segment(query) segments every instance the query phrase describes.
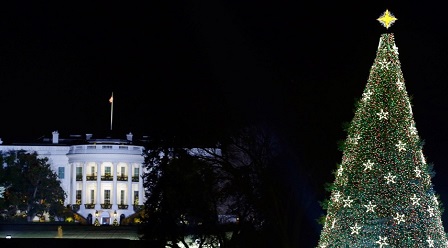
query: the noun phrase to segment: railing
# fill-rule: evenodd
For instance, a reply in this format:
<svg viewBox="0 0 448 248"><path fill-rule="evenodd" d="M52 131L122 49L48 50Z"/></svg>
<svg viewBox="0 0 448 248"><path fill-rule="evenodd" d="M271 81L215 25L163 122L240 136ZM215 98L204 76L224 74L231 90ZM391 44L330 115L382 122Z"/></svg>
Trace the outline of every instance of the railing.
<svg viewBox="0 0 448 248"><path fill-rule="evenodd" d="M101 180L104 181L112 181L113 180L113 176L111 175L103 175L105 176L101 176Z"/></svg>
<svg viewBox="0 0 448 248"><path fill-rule="evenodd" d="M78 204L73 204L72 203L71 208L73 212L78 212L80 209L80 205Z"/></svg>
<svg viewBox="0 0 448 248"><path fill-rule="evenodd" d="M87 181L96 181L97 180L97 176L91 175L87 175L86 178Z"/></svg>
<svg viewBox="0 0 448 248"><path fill-rule="evenodd" d="M129 154L142 155L144 150L144 147L140 146L126 145L106 145L102 144L92 145L88 144L90 145L83 145L71 146L68 154L81 154L102 153L106 153L111 154L115 153L122 154Z"/></svg>
<svg viewBox="0 0 448 248"><path fill-rule="evenodd" d="M143 209L143 205L133 205L133 210L136 212L138 212Z"/></svg>
<svg viewBox="0 0 448 248"><path fill-rule="evenodd" d="M101 180L104 181L111 181L113 180L113 176L111 175L103 175L105 176L101 176ZM95 181L97 180L97 176L89 175L87 175L86 178L87 181ZM128 181L128 176L117 176L117 181ZM139 182L139 176L132 176L132 182ZM81 175L77 175L76 177L76 181L82 181L82 177Z"/></svg>
<svg viewBox="0 0 448 248"><path fill-rule="evenodd" d="M95 204L83 204L85 205L85 209L94 209L95 208Z"/></svg>
<svg viewBox="0 0 448 248"><path fill-rule="evenodd" d="M112 205L113 204L100 204L102 209L111 209Z"/></svg>
<svg viewBox="0 0 448 248"><path fill-rule="evenodd" d="M124 204L120 204L119 206L118 204L118 209L128 209L128 206L130 205Z"/></svg>
<svg viewBox="0 0 448 248"><path fill-rule="evenodd" d="M127 181L128 180L128 176L124 175L120 175L122 176L117 176L117 180L120 181Z"/></svg>

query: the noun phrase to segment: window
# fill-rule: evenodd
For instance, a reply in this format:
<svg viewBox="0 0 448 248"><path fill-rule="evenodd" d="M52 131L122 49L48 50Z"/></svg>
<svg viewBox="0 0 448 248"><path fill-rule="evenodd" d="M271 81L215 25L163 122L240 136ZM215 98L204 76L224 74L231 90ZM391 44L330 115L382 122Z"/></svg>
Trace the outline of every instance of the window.
<svg viewBox="0 0 448 248"><path fill-rule="evenodd" d="M111 176L111 168L112 167L109 166L105 167L105 176Z"/></svg>
<svg viewBox="0 0 448 248"><path fill-rule="evenodd" d="M139 182L139 168L137 167L133 169L132 183L133 182Z"/></svg>
<svg viewBox="0 0 448 248"><path fill-rule="evenodd" d="M94 198L95 200L95 194L93 188L90 192L90 200L91 204L94 204L95 203Z"/></svg>
<svg viewBox="0 0 448 248"><path fill-rule="evenodd" d="M121 167L120 170L121 168L121 175L124 176L125 174L125 167Z"/></svg>
<svg viewBox="0 0 448 248"><path fill-rule="evenodd" d="M91 175L95 175L95 167L93 166L89 168L91 168Z"/></svg>
<svg viewBox="0 0 448 248"><path fill-rule="evenodd" d="M76 181L82 181L83 176L82 175L82 167L76 167Z"/></svg>
<svg viewBox="0 0 448 248"><path fill-rule="evenodd" d="M125 199L125 192L126 191L122 190L120 192L120 205L124 205Z"/></svg>
<svg viewBox="0 0 448 248"><path fill-rule="evenodd" d="M58 167L58 178L60 179L64 179L65 177L65 167Z"/></svg>
<svg viewBox="0 0 448 248"><path fill-rule="evenodd" d="M80 205L81 204L81 200L82 190L76 190L76 204Z"/></svg>
<svg viewBox="0 0 448 248"><path fill-rule="evenodd" d="M139 191L134 191L134 205L138 205L139 204L139 200L138 197Z"/></svg>
<svg viewBox="0 0 448 248"><path fill-rule="evenodd" d="M110 190L104 190L104 194L105 198L104 200L104 204L110 204Z"/></svg>

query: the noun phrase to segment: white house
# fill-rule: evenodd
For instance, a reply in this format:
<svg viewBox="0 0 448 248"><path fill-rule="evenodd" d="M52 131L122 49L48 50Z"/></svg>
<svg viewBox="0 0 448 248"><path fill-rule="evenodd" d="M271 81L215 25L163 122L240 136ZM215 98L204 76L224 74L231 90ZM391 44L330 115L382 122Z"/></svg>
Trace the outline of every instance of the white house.
<svg viewBox="0 0 448 248"><path fill-rule="evenodd" d="M89 224L98 219L100 224L112 224L116 219L120 224L127 218L141 209L144 202L144 193L142 176L144 168L144 147L140 145L134 145L132 133L127 134L125 139L104 138L100 139L93 138L93 134L79 135L71 135L67 138L60 138L58 131L54 131L51 138L44 138L38 142L32 143L21 143L3 144L0 138L0 151L23 150L31 152L36 151L39 156L48 158L52 168L58 175L62 187L67 195L64 205L70 205L75 212L85 218Z"/></svg>

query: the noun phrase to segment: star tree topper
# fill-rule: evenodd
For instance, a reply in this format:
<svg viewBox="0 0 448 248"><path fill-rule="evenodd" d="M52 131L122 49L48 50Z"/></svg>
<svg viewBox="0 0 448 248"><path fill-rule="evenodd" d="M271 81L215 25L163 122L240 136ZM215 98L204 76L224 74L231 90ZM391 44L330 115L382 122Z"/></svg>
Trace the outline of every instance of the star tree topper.
<svg viewBox="0 0 448 248"><path fill-rule="evenodd" d="M386 11L377 19L387 30L397 19L393 14L386 9Z"/></svg>

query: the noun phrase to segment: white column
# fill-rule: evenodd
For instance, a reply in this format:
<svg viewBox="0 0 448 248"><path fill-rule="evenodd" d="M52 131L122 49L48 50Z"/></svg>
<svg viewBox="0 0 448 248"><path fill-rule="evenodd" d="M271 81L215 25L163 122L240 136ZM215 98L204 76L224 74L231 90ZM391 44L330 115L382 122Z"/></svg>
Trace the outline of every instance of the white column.
<svg viewBox="0 0 448 248"><path fill-rule="evenodd" d="M86 173L87 175L86 166L86 162L84 162L83 165L83 178L81 192L81 204L85 204L86 202L85 197L87 192L86 191Z"/></svg>
<svg viewBox="0 0 448 248"><path fill-rule="evenodd" d="M138 164L139 172L139 176L138 174L139 178L138 186L139 196L139 205L143 205L144 202L143 201L144 199L143 194L144 196L143 191L144 191L143 188L143 180L141 176L143 172L143 170L141 164Z"/></svg>
<svg viewBox="0 0 448 248"><path fill-rule="evenodd" d="M112 209L118 209L117 202L117 168L117 164L119 163L112 163L113 175L113 186L111 194L112 194Z"/></svg>
<svg viewBox="0 0 448 248"><path fill-rule="evenodd" d="M133 192L132 191L132 178L133 174L132 167L132 163L128 163L127 165L128 169L128 174L127 191L127 195L128 199L127 203L128 205L128 209L132 209L133 202L132 199Z"/></svg>
<svg viewBox="0 0 448 248"><path fill-rule="evenodd" d="M71 181L71 185L70 189L71 193L70 200L70 204L75 204L76 202L76 163L72 163L71 168L72 174Z"/></svg>
<svg viewBox="0 0 448 248"><path fill-rule="evenodd" d="M100 208L101 200L101 168L102 164L98 162L96 162L97 170L97 181L96 198L96 208Z"/></svg>

